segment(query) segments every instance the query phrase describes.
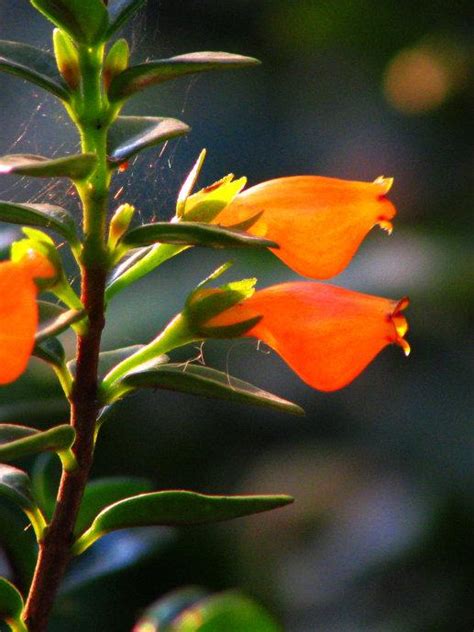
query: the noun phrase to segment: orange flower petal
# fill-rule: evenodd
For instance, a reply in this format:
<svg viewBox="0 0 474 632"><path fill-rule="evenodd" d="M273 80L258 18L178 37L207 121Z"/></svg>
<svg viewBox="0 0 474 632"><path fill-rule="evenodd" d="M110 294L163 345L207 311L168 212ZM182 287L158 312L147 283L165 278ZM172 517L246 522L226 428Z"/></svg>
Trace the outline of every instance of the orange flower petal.
<svg viewBox="0 0 474 632"><path fill-rule="evenodd" d="M259 314L263 316L262 320L245 335L260 338L276 351L303 380L318 390L327 391L337 390L350 383L374 358L385 347L391 343L399 344L407 354L409 347L403 336L407 330L407 322L400 312L409 304L407 299L396 301L355 292L334 286L307 282L295 282L273 286L257 292L247 300L211 320L208 324L212 326L227 325Z"/></svg>
<svg viewBox="0 0 474 632"><path fill-rule="evenodd" d="M213 222L225 226L237 224L262 211L263 215L247 232L265 237L278 243L281 248L273 252L290 267L302 275L319 279L329 278L341 272L348 264L366 235L376 223L390 232L392 219L396 212L394 206L385 197L393 182L391 178L380 178L371 183L350 181L314 176L293 176L267 181L240 193L231 204L222 211Z"/></svg>
<svg viewBox="0 0 474 632"><path fill-rule="evenodd" d="M19 265L33 278L52 278L56 276L57 272L53 265L49 260L49 259L39 252L33 249L29 249L19 262L15 262Z"/></svg>
<svg viewBox="0 0 474 632"><path fill-rule="evenodd" d="M8 261L0 263L0 384L6 384L13 381L21 375L25 370L34 345L34 337L38 320L38 311L36 301L37 289L28 266Z"/></svg>

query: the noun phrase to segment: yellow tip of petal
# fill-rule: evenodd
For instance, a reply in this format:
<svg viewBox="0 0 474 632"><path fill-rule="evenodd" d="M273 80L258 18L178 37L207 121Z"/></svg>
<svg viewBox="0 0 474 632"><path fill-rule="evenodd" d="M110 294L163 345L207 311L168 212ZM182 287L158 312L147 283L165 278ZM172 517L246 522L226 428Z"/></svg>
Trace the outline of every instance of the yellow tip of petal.
<svg viewBox="0 0 474 632"><path fill-rule="evenodd" d="M380 194L385 195L389 192L392 187L394 182L394 178L392 177L388 177L380 176L374 180L374 184L379 185L382 190Z"/></svg>
<svg viewBox="0 0 474 632"><path fill-rule="evenodd" d="M393 231L393 225L390 221L386 220L378 220L378 224L380 228L388 233L388 235L391 235Z"/></svg>

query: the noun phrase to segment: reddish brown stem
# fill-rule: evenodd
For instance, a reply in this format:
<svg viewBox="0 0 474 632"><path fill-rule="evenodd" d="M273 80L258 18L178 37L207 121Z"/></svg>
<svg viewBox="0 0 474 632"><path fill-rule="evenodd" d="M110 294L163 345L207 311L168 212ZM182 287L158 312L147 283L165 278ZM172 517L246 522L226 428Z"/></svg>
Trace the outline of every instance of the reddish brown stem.
<svg viewBox="0 0 474 632"><path fill-rule="evenodd" d="M45 632L50 612L61 581L69 561L75 522L93 459L94 443L94 430L99 408L97 393L97 372L101 335L104 324L104 306L105 270L86 266L83 270L82 293L82 300L89 317L89 329L87 334L78 338L76 378L71 398L71 423L76 431L76 440L73 448L79 467L73 472L63 472L54 515L39 549L38 559L24 614L25 622L30 632Z"/></svg>

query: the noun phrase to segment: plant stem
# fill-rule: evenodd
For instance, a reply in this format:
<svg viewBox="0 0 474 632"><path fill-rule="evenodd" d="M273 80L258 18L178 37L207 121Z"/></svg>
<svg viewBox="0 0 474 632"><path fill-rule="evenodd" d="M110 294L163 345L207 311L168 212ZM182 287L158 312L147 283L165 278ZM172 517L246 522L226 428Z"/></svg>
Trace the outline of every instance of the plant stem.
<svg viewBox="0 0 474 632"><path fill-rule="evenodd" d="M106 144L108 124L108 104L102 90L101 76L103 55L103 45L96 48L79 47L81 86L74 112L74 119L80 131L82 152L95 152L98 159L97 168L87 181L76 185L83 205L84 240L80 258L81 264L81 299L88 318L88 329L78 335L76 375L70 397L71 412L70 421L76 432L76 440L72 449L78 466L71 471L63 470L54 515L40 544L38 558L33 580L23 616L29 632L45 632L54 600L71 555L74 526L93 460L95 426L100 406L98 399L98 361L102 330L104 326L104 296L108 261L105 240L105 229L110 177L106 153Z"/></svg>

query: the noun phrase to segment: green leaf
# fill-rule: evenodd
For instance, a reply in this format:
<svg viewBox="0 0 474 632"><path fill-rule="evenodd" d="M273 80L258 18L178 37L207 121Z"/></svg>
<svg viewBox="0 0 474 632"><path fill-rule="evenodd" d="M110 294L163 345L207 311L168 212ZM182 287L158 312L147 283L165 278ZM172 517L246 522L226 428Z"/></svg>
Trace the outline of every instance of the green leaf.
<svg viewBox="0 0 474 632"><path fill-rule="evenodd" d="M223 593L201 598L180 611L171 621L166 616L166 608L167 600L171 600L170 607L171 611L176 602L173 594L160 600L160 609L147 610L134 629L134 632L219 632L227 631L240 632L283 632L282 628L275 621L262 607L247 597L237 592L229 591Z"/></svg>
<svg viewBox="0 0 474 632"><path fill-rule="evenodd" d="M18 578L18 584L20 589L27 591L30 585L36 563L37 555L37 546L35 538L30 529L25 529L25 518L11 507L5 502L0 502L0 540L2 548L12 569L14 577Z"/></svg>
<svg viewBox="0 0 474 632"><path fill-rule="evenodd" d="M121 242L130 247L146 246L158 242L179 245L195 245L216 248L231 248L254 247L279 248L275 242L239 231L212 225L193 222L180 222L175 223L171 222L157 222L150 224L146 224L130 230L122 237Z"/></svg>
<svg viewBox="0 0 474 632"><path fill-rule="evenodd" d="M171 118L128 116L119 116L110 129L108 141L108 157L113 166L127 161L135 154L143 150L189 132L189 126L179 120Z"/></svg>
<svg viewBox="0 0 474 632"><path fill-rule="evenodd" d="M164 630L170 625L184 612L189 608L206 597L208 593L201 588L196 586L191 586L176 590L164 596L146 608L146 609L133 629L133 632L156 632Z"/></svg>
<svg viewBox="0 0 474 632"><path fill-rule="evenodd" d="M31 354L56 367L62 368L65 361L65 352L61 343L57 338L51 337L43 340L39 343L36 344Z"/></svg>
<svg viewBox="0 0 474 632"><path fill-rule="evenodd" d="M13 154L0 157L0 174L15 174L24 176L41 177L67 177L73 180L80 180L89 176L94 169L97 163L96 155L88 153L53 159L49 159L40 155L28 154Z"/></svg>
<svg viewBox="0 0 474 632"><path fill-rule="evenodd" d="M0 462L6 462L34 454L47 451L61 452L70 448L74 442L75 438L75 432L72 426L66 424L54 427L44 431L40 431L36 429L28 427L10 424L0 424Z"/></svg>
<svg viewBox="0 0 474 632"><path fill-rule="evenodd" d="M89 483L86 487L79 512L75 527L75 534L79 535L89 527L98 513L111 504L137 494L148 492L152 491L152 484L148 479L135 477L112 477L95 480Z"/></svg>
<svg viewBox="0 0 474 632"><path fill-rule="evenodd" d="M108 7L109 18L110 24L106 34L106 39L108 39L144 4L146 0L109 0Z"/></svg>
<svg viewBox="0 0 474 632"><path fill-rule="evenodd" d="M46 524L43 516L34 498L30 479L27 474L23 471L10 465L0 464L0 495L12 502L22 510L26 514L34 529L37 540L41 540Z"/></svg>
<svg viewBox="0 0 474 632"><path fill-rule="evenodd" d="M233 377L223 372L204 366L192 364L165 364L156 368L134 372L126 376L121 382L121 386L131 389L148 388L159 388L201 396L251 404L270 408L297 415L303 415L305 411L296 404L286 400L246 382Z"/></svg>
<svg viewBox="0 0 474 632"><path fill-rule="evenodd" d="M118 364L129 357L141 350L145 345L138 344L109 351L101 352L99 356L98 376L100 378L104 376ZM74 359L66 364L72 375L75 375L76 367L76 360ZM164 355L154 359L153 364L160 364L166 362L169 358Z"/></svg>
<svg viewBox="0 0 474 632"><path fill-rule="evenodd" d="M39 313L39 330L35 336L35 343L40 343L46 339L58 335L70 327L70 325L84 318L84 312L79 310L66 310L56 304L43 301L38 301Z"/></svg>
<svg viewBox="0 0 474 632"><path fill-rule="evenodd" d="M68 101L69 97L69 93L62 79L58 73L55 59L53 55L35 47L21 43L1 40L0 43L0 70L16 75L35 84L48 91L63 101Z"/></svg>
<svg viewBox="0 0 474 632"><path fill-rule="evenodd" d="M108 14L103 0L30 0L33 6L58 27L68 33L72 39L85 44L96 44L103 41L105 33L109 25Z"/></svg>
<svg viewBox="0 0 474 632"><path fill-rule="evenodd" d="M32 487L35 496L42 511L49 521L53 515L61 474L61 470L60 463L56 456L48 452L40 454L35 460L31 475Z"/></svg>
<svg viewBox="0 0 474 632"><path fill-rule="evenodd" d="M190 53L160 60L154 60L128 68L117 76L112 82L109 91L109 98L113 101L121 100L150 86L164 82L184 75L215 70L224 70L256 65L260 63L257 59L223 52L206 52Z"/></svg>
<svg viewBox="0 0 474 632"><path fill-rule="evenodd" d="M285 506L294 501L291 497L282 495L276 496L210 496L184 490L170 490L135 496L118 502L104 509L95 519L91 526L77 541L73 547L73 553L79 555L98 539L110 531L126 528L145 526L171 526L204 524L237 518Z"/></svg>
<svg viewBox="0 0 474 632"><path fill-rule="evenodd" d="M27 226L32 226L46 228L53 230L61 235L71 243L76 244L78 240L75 221L71 215L64 209L58 206L46 204L20 204L4 201L0 201L0 221Z"/></svg>
<svg viewBox="0 0 474 632"><path fill-rule="evenodd" d="M15 586L3 577L0 577L0 619L6 621L14 632L27 632L27 628L21 621L21 615L23 610L24 604L22 596Z"/></svg>

